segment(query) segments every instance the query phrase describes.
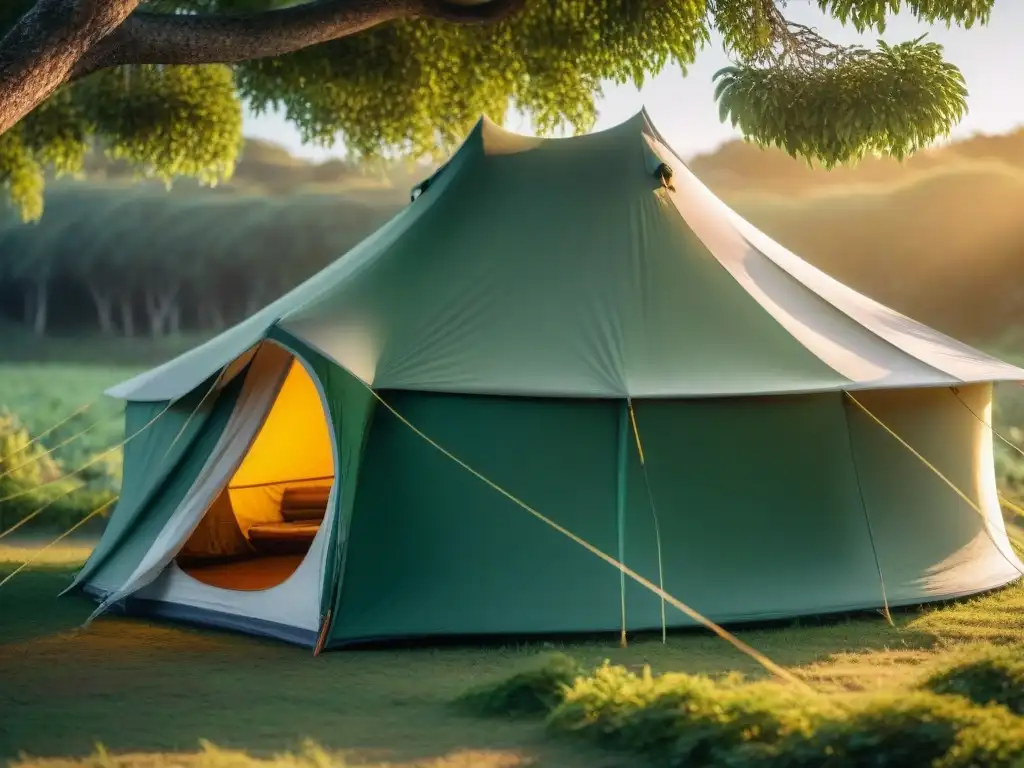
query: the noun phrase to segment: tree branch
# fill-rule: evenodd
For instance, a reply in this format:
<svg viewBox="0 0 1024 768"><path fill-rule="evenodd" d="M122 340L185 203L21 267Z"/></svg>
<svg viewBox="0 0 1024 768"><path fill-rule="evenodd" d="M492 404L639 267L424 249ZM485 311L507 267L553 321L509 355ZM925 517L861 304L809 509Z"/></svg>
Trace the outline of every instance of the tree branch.
<svg viewBox="0 0 1024 768"><path fill-rule="evenodd" d="M444 20L462 24L491 23L505 18L525 5L525 0L314 0L308 3L267 11L243 14L165 14L136 11L113 33L82 58L71 77L78 78L107 67L140 64L193 65L212 63L233 63L283 55L314 45L345 37L393 20L418 17Z"/></svg>
<svg viewBox="0 0 1024 768"><path fill-rule="evenodd" d="M5 132L67 80L78 61L88 50L118 27L137 7L139 0L38 0L0 41L0 135Z"/></svg>
<svg viewBox="0 0 1024 768"><path fill-rule="evenodd" d="M152 64L178 65L227 64L282 55L359 32L399 18L429 18L462 24L491 23L505 18L522 8L528 0L318 0L273 10L244 14L194 14L156 13L137 10L141 0L39 0L0 41L0 136L65 83L112 66Z"/></svg>
<svg viewBox="0 0 1024 768"><path fill-rule="evenodd" d="M846 59L863 54L865 50L858 46L845 46L834 43L823 36L816 29L788 20L774 0L760 0L771 28L772 47L758 55L753 63L768 66L794 67L806 72L817 67L834 65Z"/></svg>

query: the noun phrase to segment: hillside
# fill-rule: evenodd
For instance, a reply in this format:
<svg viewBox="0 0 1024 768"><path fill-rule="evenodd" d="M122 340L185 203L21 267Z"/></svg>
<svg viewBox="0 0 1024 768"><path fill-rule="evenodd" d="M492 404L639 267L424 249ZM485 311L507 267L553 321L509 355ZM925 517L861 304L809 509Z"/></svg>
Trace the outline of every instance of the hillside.
<svg viewBox="0 0 1024 768"><path fill-rule="evenodd" d="M922 151L902 162L887 158L869 157L854 165L828 170L794 159L777 149L761 149L747 142L737 140L728 142L710 153L701 154L689 159L688 165L705 183L721 195L748 194L778 196L807 195L829 190L851 191L856 188L901 185L937 172L963 168L1001 166L1024 171L1024 126L1008 134L991 136L979 135Z"/></svg>

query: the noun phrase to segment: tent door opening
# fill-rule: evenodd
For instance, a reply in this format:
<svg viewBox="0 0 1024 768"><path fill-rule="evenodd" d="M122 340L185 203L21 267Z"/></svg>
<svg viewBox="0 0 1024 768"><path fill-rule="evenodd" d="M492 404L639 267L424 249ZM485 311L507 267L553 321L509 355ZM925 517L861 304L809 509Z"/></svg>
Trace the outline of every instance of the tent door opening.
<svg viewBox="0 0 1024 768"><path fill-rule="evenodd" d="M309 552L325 516L335 475L329 424L316 385L300 361L293 359L272 407L249 450L227 485L222 489L176 557L177 566L196 581L219 588L240 591L266 590L283 583L295 573Z"/></svg>

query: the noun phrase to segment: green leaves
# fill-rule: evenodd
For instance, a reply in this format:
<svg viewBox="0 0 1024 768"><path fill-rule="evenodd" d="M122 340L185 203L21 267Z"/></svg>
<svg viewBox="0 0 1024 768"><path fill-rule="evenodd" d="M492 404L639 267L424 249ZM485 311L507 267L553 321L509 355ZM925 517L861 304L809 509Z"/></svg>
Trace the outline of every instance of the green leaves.
<svg viewBox="0 0 1024 768"><path fill-rule="evenodd" d="M41 165L25 142L22 131L16 128L0 136L0 185L9 198L20 210L23 220L27 221L37 219L42 215L43 205L43 192L45 184Z"/></svg>
<svg viewBox="0 0 1024 768"><path fill-rule="evenodd" d="M305 140L326 143L339 137L358 156L431 153L457 143L482 113L499 120L512 108L527 112L537 130L583 132L593 125L602 81L635 82L673 62L686 67L709 36L705 0L560 0L556 2L531 2L523 13L494 26L461 27L438 22L414 21L395 23L281 58L242 64L237 71L241 93L257 110L279 108L296 124Z"/></svg>
<svg viewBox="0 0 1024 768"><path fill-rule="evenodd" d="M941 47L918 40L874 50L844 49L783 18L784 3L768 0L531 0L525 11L496 25L466 26L423 20L400 21L285 56L227 67L136 67L105 72L60 91L0 142L0 182L27 219L41 212L44 167L65 173L77 170L90 137L95 137L112 156L132 163L144 174L167 180L184 174L212 183L231 174L241 135L241 98L257 113L280 108L308 143L344 143L356 161L378 157L442 155L456 145L482 113L501 121L512 109L526 113L538 132L581 132L591 129L604 82L641 84L671 63L685 70L716 28L737 63L715 75L719 113L752 140L830 166L876 153L903 157L949 131L965 114L967 91L959 70L943 60ZM860 30L884 31L887 16L903 9L923 21L971 26L988 21L995 0L815 0L823 11ZM165 13L258 12L288 5L299 0L147 0L145 10ZM0 2L0 35L22 15L33 0Z"/></svg>
<svg viewBox="0 0 1024 768"><path fill-rule="evenodd" d="M947 26L954 25L970 28L978 24L987 24L996 0L817 0L817 4L822 11L838 19L844 24L850 24L861 33L870 30L884 33L886 16L905 9L922 22L928 23L945 22Z"/></svg>
<svg viewBox="0 0 1024 768"><path fill-rule="evenodd" d="M95 132L104 138L107 154L113 158L127 160L147 175L168 181L177 176L193 176L210 185L231 175L242 141L242 109L236 96L231 69L221 66L177 67L142 66L104 71L75 86L75 97Z"/></svg>
<svg viewBox="0 0 1024 768"><path fill-rule="evenodd" d="M231 176L242 141L242 111L230 69L222 66L184 67L147 66L107 70L78 83L63 87L13 129L0 137L0 183L24 220L36 220L42 213L46 170L61 175L80 171L91 141L96 140L110 158L129 161L142 175L168 181L178 176L190 176L210 185Z"/></svg>
<svg viewBox="0 0 1024 768"><path fill-rule="evenodd" d="M817 160L827 167L859 159L871 152L902 158L947 133L967 112L967 91L961 72L942 58L942 46L917 40L892 46L880 41L878 51L859 50L835 64L807 70L795 67L761 68L740 64L717 72L715 95L723 121L727 119L748 138L764 146L776 146L794 156Z"/></svg>

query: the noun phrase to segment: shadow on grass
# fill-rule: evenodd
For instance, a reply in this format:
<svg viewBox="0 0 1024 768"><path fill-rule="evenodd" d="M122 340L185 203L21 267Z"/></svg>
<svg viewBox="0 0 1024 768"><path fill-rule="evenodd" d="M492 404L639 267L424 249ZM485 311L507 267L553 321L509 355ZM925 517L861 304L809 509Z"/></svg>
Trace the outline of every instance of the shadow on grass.
<svg viewBox="0 0 1024 768"><path fill-rule="evenodd" d="M480 722L459 714L448 704L468 687L505 676L531 664L539 652L557 647L589 667L606 659L629 666L650 664L655 671L761 674L756 664L717 638L695 632L672 635L664 646L657 637L636 637L625 650L610 641L343 651L312 657L309 650L233 635L116 617L100 619L87 629L78 628L93 606L84 597L55 598L70 581L74 568L53 563L22 572L0 594L0 759L26 754L60 757L87 756L99 742L112 752L191 752L202 739L262 756L297 748L307 737L355 762L383 761L395 765L463 765L453 756L471 754L476 767L523 765L592 768L616 764L613 759L581 745L546 738L540 723L504 721ZM743 631L742 638L778 663L804 669L807 676L843 688L882 686L901 655L912 663L933 645L1010 631L1001 623L1024 607L1024 589L1017 586L943 610L900 611L895 629L879 617L859 616ZM15 567L0 562L0 578Z"/></svg>

